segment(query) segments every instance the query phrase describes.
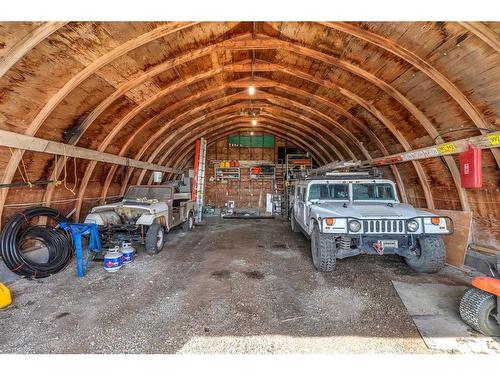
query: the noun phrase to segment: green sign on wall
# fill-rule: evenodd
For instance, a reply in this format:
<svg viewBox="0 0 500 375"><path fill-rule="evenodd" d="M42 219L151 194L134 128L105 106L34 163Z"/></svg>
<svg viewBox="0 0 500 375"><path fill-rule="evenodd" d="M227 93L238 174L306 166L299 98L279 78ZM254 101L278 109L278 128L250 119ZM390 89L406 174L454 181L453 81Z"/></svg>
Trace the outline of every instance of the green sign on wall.
<svg viewBox="0 0 500 375"><path fill-rule="evenodd" d="M270 135L232 135L228 137L228 141L229 147L240 147L261 148L275 148L275 140L274 136Z"/></svg>

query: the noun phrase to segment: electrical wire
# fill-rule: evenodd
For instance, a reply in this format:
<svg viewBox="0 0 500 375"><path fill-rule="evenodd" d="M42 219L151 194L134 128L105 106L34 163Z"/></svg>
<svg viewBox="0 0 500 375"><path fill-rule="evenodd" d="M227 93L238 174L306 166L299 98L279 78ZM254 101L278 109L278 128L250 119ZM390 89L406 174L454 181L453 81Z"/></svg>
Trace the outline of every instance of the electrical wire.
<svg viewBox="0 0 500 375"><path fill-rule="evenodd" d="M50 204L56 204L61 203L59 204L69 203L80 200L99 200L103 198L104 197L89 197L85 198L74 198L62 200L54 201L50 201ZM3 206L5 207L21 207L36 206L47 203L45 202L31 202L27 203L21 203L9 204ZM124 196L122 195L118 195L120 196L106 196L106 199L110 199L121 198Z"/></svg>

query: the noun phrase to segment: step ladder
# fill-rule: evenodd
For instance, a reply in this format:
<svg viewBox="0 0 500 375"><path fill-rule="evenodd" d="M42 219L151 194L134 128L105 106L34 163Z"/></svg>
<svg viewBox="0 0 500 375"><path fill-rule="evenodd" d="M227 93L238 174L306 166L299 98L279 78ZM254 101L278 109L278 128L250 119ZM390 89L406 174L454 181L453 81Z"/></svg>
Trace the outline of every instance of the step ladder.
<svg viewBox="0 0 500 375"><path fill-rule="evenodd" d="M277 215L282 216L284 215L284 206L285 190L284 181L285 183L284 174L284 164L276 164L275 169L274 191L273 194L273 215Z"/></svg>
<svg viewBox="0 0 500 375"><path fill-rule="evenodd" d="M195 162L195 174L194 179L195 189L193 189L193 200L195 200L197 208L197 215L195 219L196 223L200 223L202 219L202 214L204 203L205 176L206 160L206 151L207 143L204 138L200 138L200 139L196 141Z"/></svg>

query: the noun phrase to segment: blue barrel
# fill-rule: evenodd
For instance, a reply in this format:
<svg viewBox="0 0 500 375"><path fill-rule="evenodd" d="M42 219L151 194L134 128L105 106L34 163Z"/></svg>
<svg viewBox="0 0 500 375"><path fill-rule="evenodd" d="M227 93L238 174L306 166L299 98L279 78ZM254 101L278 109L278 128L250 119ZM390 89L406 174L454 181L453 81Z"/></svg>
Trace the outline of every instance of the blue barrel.
<svg viewBox="0 0 500 375"><path fill-rule="evenodd" d="M128 264L133 262L135 253L135 248L133 247L132 246L130 242L123 242L120 250L122 254L122 260L123 264Z"/></svg>
<svg viewBox="0 0 500 375"><path fill-rule="evenodd" d="M105 253L103 264L104 264L104 269L109 272L115 272L119 270L122 266L123 262L121 253L118 246L115 247L110 249Z"/></svg>

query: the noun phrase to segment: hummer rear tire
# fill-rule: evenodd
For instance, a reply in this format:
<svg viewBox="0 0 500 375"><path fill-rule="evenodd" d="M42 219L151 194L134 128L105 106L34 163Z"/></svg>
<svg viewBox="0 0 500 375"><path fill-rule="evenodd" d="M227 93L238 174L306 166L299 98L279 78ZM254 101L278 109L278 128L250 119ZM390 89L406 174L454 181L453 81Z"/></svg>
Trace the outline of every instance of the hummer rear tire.
<svg viewBox="0 0 500 375"><path fill-rule="evenodd" d="M292 211L290 221L291 228L292 232L296 233L300 232L300 230L297 223L294 214L292 209Z"/></svg>

